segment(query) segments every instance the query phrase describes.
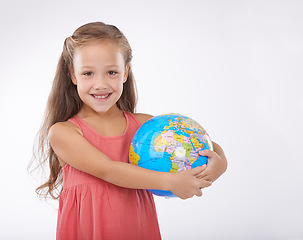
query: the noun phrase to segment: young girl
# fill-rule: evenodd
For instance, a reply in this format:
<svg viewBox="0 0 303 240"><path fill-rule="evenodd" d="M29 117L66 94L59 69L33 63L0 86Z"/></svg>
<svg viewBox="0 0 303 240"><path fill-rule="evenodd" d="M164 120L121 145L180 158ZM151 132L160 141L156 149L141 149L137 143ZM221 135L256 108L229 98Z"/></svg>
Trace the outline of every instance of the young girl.
<svg viewBox="0 0 303 240"><path fill-rule="evenodd" d="M226 169L226 159L220 146L214 143L214 151L204 151L199 154L208 156L208 165L176 173L168 173L151 171L132 165L128 163L128 152L131 141L138 127L153 116L145 114L134 114L136 99L133 74L131 67L132 51L125 36L114 26L97 22L87 24L77 29L71 37L66 38L49 98L45 120L40 132L40 156L43 162L49 162L50 174L47 182L36 189L39 194L49 195L56 200L60 195L57 228L57 239L91 239L161 239L153 197L146 189L170 190L177 196L183 199L202 195L201 189L210 186ZM64 187L60 189L62 181Z"/></svg>

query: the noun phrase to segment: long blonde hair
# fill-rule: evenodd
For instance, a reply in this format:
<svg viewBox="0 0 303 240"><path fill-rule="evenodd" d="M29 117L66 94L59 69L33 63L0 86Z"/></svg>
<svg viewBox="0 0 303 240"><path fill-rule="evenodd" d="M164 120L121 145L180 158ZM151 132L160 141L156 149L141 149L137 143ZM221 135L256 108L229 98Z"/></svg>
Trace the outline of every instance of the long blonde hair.
<svg viewBox="0 0 303 240"><path fill-rule="evenodd" d="M72 36L66 38L64 42L63 50L59 60L55 76L49 97L43 123L38 134L37 142L38 140L37 152L34 152L33 162L37 160L39 168L48 163L50 172L47 181L36 189L36 193L40 196L45 197L50 196L54 199L58 199L62 188L62 171L57 157L50 145L48 139L49 130L52 125L58 122L66 121L78 113L83 105L82 100L79 98L76 87L72 82L69 70L73 70L73 60L75 49L89 43L98 40L109 40L113 43L117 44L125 60L125 66L129 63L129 68L127 80L123 86L123 91L121 96L117 103L118 108L122 110L134 113L137 101L137 97L135 83L131 67L132 51L128 41L121 31L115 26L99 22L94 22L83 25L74 32Z"/></svg>

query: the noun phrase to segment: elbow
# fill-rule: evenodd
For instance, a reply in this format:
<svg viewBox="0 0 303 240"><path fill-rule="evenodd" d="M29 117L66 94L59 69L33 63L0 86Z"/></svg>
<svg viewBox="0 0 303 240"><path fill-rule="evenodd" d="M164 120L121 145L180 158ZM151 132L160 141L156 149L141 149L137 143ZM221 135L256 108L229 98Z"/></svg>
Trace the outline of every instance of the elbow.
<svg viewBox="0 0 303 240"><path fill-rule="evenodd" d="M223 170L222 174L227 171L228 163L227 164L227 160L225 157L224 167L223 165Z"/></svg>

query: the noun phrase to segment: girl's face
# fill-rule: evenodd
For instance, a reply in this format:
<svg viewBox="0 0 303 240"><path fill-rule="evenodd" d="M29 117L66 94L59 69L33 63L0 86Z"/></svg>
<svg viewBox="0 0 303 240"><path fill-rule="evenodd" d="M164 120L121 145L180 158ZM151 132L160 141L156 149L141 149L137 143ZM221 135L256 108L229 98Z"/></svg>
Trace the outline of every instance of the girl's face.
<svg viewBox="0 0 303 240"><path fill-rule="evenodd" d="M78 94L83 102L83 111L93 111L97 113L105 113L111 109L116 108L116 104L122 94L123 88L123 83L126 82L128 73L128 66L124 66L124 59L117 46L109 41L102 41L83 46L77 49L74 54L74 59L73 63L74 67L74 71L71 75L72 81L77 87Z"/></svg>

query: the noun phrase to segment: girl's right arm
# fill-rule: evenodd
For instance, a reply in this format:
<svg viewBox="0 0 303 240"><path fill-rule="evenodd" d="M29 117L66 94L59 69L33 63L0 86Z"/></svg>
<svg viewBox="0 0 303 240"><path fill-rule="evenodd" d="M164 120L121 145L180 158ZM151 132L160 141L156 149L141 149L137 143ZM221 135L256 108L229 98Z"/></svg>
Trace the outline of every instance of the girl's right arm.
<svg viewBox="0 0 303 240"><path fill-rule="evenodd" d="M49 133L49 139L51 146L59 159L77 169L99 178L116 185L123 187L137 189L151 189L168 190L177 196L183 199L189 198L195 195L200 196L202 195L201 188L207 187L212 184L204 179L197 179L196 176L204 170L205 165L189 170L174 173L158 172L149 170L127 163L115 161L111 160L108 156L103 153L96 148L85 139L79 129L73 124L69 122L59 122L52 126Z"/></svg>

